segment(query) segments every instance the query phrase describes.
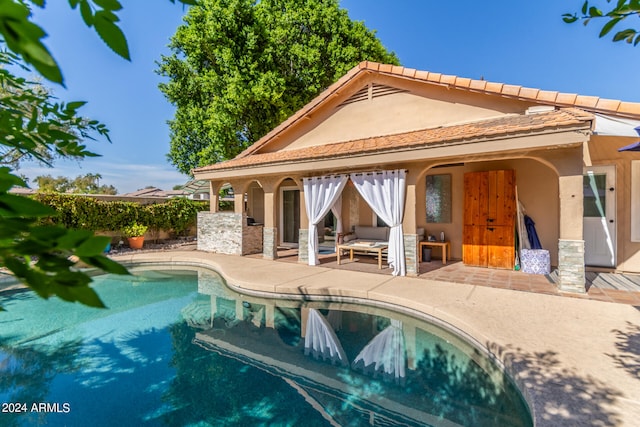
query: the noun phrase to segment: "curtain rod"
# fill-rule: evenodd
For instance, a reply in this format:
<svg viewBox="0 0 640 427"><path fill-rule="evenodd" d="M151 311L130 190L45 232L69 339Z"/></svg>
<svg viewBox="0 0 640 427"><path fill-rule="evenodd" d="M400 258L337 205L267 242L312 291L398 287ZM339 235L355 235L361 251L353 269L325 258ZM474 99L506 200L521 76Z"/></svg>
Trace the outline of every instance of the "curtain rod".
<svg viewBox="0 0 640 427"><path fill-rule="evenodd" d="M352 173L352 175L370 175L381 174L385 172L397 173L395 172L398 171L403 171L408 174L408 170L406 169L398 169L396 170L392 170L376 171L360 172Z"/></svg>

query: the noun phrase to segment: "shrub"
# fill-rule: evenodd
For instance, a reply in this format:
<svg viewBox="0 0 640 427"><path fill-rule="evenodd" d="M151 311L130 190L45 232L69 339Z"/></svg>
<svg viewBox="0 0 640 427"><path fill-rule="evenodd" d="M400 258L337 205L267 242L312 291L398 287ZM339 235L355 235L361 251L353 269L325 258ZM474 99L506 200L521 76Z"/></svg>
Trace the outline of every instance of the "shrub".
<svg viewBox="0 0 640 427"><path fill-rule="evenodd" d="M133 224L137 224L145 226L156 231L174 232L180 236L196 224L197 212L210 209L208 201L198 201L182 198L175 198L159 203L144 205L135 202L113 201L104 201L91 197L76 195L53 193L39 193L33 197L42 203L51 207L57 211L58 215L53 217L44 218L43 222L60 225L70 229L85 229L93 231L100 231L121 232L124 228Z"/></svg>

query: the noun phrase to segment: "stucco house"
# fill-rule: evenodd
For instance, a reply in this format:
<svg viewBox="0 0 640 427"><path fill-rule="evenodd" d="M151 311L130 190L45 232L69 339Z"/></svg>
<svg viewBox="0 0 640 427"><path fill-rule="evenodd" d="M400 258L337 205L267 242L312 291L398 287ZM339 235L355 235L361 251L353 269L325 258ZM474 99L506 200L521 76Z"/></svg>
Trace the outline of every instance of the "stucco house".
<svg viewBox="0 0 640 427"><path fill-rule="evenodd" d="M640 273L640 152L618 150L639 141L635 128L640 125L640 104L471 79L370 62L362 62L300 110L232 160L194 169L195 179L210 181L211 212L201 213L198 219L199 250L239 254L262 252L265 258L276 258L279 245L297 245L300 261L315 264L316 237L357 226L390 226L389 261L395 264L394 274L416 275L419 270L419 242L425 234L439 237L443 232L450 244L452 258L489 268L514 268L522 237L517 221L524 213L533 220L541 245L558 274L560 290L585 292L585 268ZM216 194L225 183L233 186L236 212L217 212Z"/></svg>

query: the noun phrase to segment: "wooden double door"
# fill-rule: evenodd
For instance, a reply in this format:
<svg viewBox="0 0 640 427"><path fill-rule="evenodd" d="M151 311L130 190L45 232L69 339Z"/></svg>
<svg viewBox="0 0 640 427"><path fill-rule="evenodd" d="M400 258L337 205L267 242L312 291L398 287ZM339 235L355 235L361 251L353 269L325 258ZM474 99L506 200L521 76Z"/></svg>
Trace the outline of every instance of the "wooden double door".
<svg viewBox="0 0 640 427"><path fill-rule="evenodd" d="M516 204L515 177L515 171L511 170L490 171L466 173L464 177L464 219L463 242L463 262L468 265L509 269L513 269L515 254L515 225L517 210Z"/></svg>

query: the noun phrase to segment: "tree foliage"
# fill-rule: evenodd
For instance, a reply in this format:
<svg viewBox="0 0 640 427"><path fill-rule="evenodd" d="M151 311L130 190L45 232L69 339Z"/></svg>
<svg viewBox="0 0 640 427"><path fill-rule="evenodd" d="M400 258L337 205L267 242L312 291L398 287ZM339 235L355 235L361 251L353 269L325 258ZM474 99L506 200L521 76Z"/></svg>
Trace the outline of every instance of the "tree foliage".
<svg viewBox="0 0 640 427"><path fill-rule="evenodd" d="M397 57L385 49L372 31L368 30L362 22L353 22L335 0L203 0L189 10L184 25L180 26L171 41L172 55L161 57L158 73L169 78L169 82L161 84L160 88L170 102L177 107L174 118L170 121L171 139L170 160L181 172L189 174L192 168L232 158L308 102L362 60L370 60L398 64Z"/></svg>
<svg viewBox="0 0 640 427"><path fill-rule="evenodd" d="M87 139L94 140L94 135L99 135L109 140L109 133L105 125L97 121L84 118L79 115L79 109L86 103L82 102L72 102L68 103L58 102L52 94L51 90L40 84L12 74L7 67L20 65L18 57L10 52L0 50L0 125L0 165L7 166L18 169L22 161L35 160L50 166L55 157L78 158L97 156L86 148L83 141Z"/></svg>
<svg viewBox="0 0 640 427"><path fill-rule="evenodd" d="M640 0L615 0L615 7L612 3L612 0L606 0L609 5L604 11L602 8L595 6L587 0L583 5L580 13L568 13L563 15L563 20L567 23L573 23L581 20L586 25L595 19L605 22L599 34L601 38L611 33L614 27L619 28L622 22L628 22L627 18L638 18L640 15ZM624 41L635 46L640 42L640 32L632 27L615 31L613 38L613 42Z"/></svg>
<svg viewBox="0 0 640 427"><path fill-rule="evenodd" d="M0 0L0 154L27 156L46 162L51 152L63 157L82 158L95 155L82 144L81 138L95 132L108 138L107 129L101 123L80 118L76 112L85 102L55 103L48 94L33 90L25 80L17 77L6 69L6 65L18 65L31 64L40 75L53 82L63 84L62 72L43 42L46 32L31 20L31 7L44 7L44 0ZM128 274L126 269L103 255L103 250L109 242L109 237L95 236L91 231L70 229L53 225L42 225L39 220L56 214L55 210L34 200L8 193L13 186L27 187L25 181L12 173L10 167L2 166L0 170L0 264L44 299L56 294L62 299L99 307L104 306L97 294L88 286L92 279L78 268L78 261L111 273ZM69 0L70 7L79 8L83 21L95 30L105 43L120 56L129 59L126 39L117 25L118 19L115 13L122 8L118 0ZM196 0L179 0L183 3L190 4Z"/></svg>
<svg viewBox="0 0 640 427"><path fill-rule="evenodd" d="M59 176L55 178L50 175L39 176L35 178L39 191L46 192L71 193L78 194L102 194L113 195L117 194L117 189L110 185L100 185L99 181L103 177L99 174L95 174L90 173L83 175L78 175L74 180L63 176Z"/></svg>

